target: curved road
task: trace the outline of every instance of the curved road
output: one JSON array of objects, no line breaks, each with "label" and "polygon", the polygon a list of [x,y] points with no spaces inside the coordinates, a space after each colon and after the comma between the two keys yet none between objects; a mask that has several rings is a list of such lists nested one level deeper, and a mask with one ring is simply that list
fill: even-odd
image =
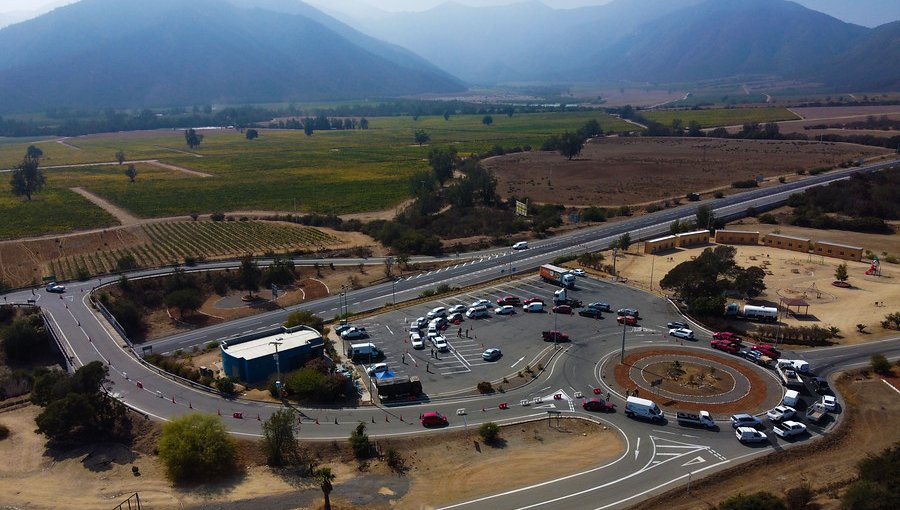
[{"label": "curved road", "polygon": [[[719,432],[684,428],[671,423],[661,426],[626,419],[621,412],[602,416],[590,415],[619,431],[627,445],[625,453],[615,461],[586,472],[503,493],[451,505],[445,508],[617,508],[737,462],[789,445],[779,440],[758,449],[738,444],[726,423]],[[3,295],[4,301],[23,303],[31,299],[43,310],[75,367],[98,359],[110,365],[110,391],[129,406],[161,420],[195,411],[219,414],[234,434],[259,436],[260,423],[280,406],[265,403],[225,399],[216,394],[185,386],[140,363],[111,325],[90,304],[88,294],[104,280],[69,283],[66,294],[51,294],[43,290],[19,290]],[[438,407],[451,417],[451,429],[490,421],[505,423],[549,416],[540,405],[511,405],[501,412],[497,407],[500,402],[518,402],[547,388],[546,394],[563,388],[569,403],[574,384],[605,387],[598,373],[599,360],[611,355],[615,345],[603,345],[581,352],[571,344],[560,351],[539,378],[527,386],[502,395],[438,400],[427,404],[388,408],[376,406],[355,409],[301,408],[302,424],[300,434],[304,439],[346,439],[357,422],[368,422],[370,435],[379,437],[427,433],[414,420],[423,410]],[[493,250],[466,254],[457,266],[396,282],[350,292],[346,297],[352,311],[376,309],[395,294],[397,302],[417,297],[422,290],[444,282],[464,286],[530,270],[558,255],[603,248],[624,232],[630,232],[633,240],[644,239],[666,233],[671,220],[693,217],[698,202],[664,211],[562,235],[521,252]],[[280,324],[290,310],[306,309],[328,318],[338,309],[338,295],[282,310],[270,312],[151,342],[155,352],[170,351]],[[749,192],[712,202],[717,217],[740,217],[749,206],[761,211],[784,202],[790,193],[848,176],[856,171],[875,171],[894,164],[890,162],[816,176],[802,182]],[[900,357],[900,337],[880,342],[807,351],[802,354],[822,376],[836,370],[867,363],[871,352],[882,352],[890,358]],[[166,274],[171,268],[132,272],[130,278]],[[235,262],[201,264],[192,271],[236,266]],[[357,265],[358,259],[318,261]],[[453,416],[452,409],[468,408],[467,416]],[[589,416],[573,407],[562,414]],[[624,396],[614,395],[614,399],[622,409]],[[243,419],[232,418],[234,412],[243,413]],[[313,263],[308,258],[297,263]]]}]

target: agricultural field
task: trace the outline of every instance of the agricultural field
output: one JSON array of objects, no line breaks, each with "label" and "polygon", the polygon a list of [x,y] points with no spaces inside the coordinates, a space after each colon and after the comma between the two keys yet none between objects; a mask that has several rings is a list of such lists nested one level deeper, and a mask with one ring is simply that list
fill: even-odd
[{"label": "agricultural field", "polygon": [[144,241],[110,248],[108,243],[105,248],[52,259],[48,262],[46,272],[62,280],[82,277],[86,274],[104,274],[120,270],[119,261],[132,256],[135,267],[151,267],[187,261],[232,257],[248,253],[256,255],[294,251],[314,251],[342,243],[341,239],[315,228],[285,223],[257,221],[174,221],[146,223],[139,228],[144,232],[136,237]]},{"label": "agricultural field", "polygon": [[[113,216],[81,196],[65,187],[54,186],[49,181],[44,191],[33,196],[31,201],[12,195],[7,189],[0,193],[0,226],[0,240],[54,232],[65,232],[80,229],[98,228],[116,225],[117,221]],[[9,174],[0,174],[0,185],[7,185],[7,178],[1,178]]]},{"label": "agricultural field", "polygon": [[[427,167],[427,154],[432,147],[454,145],[461,155],[483,152],[497,145],[507,148],[540,145],[548,136],[578,129],[587,121],[595,118],[604,130],[627,129],[627,124],[604,113],[589,112],[495,115],[492,126],[483,126],[480,115],[441,117],[391,117],[370,119],[369,130],[317,131],[311,137],[297,130],[261,130],[259,139],[248,141],[238,130],[204,130],[203,144],[189,152],[181,131],[169,130],[98,135],[35,142],[44,152],[42,167],[112,161],[117,150],[122,150],[128,159],[158,159],[164,163],[212,174],[209,179],[139,163],[137,182],[131,185],[122,173],[123,166],[106,166],[46,169],[47,191],[80,186],[143,219],[202,213],[259,210],[342,214],[387,209],[408,198],[407,176]],[[0,238],[58,232],[97,226],[97,222],[75,224],[63,229],[41,227],[43,216],[53,214],[48,208],[32,207],[35,220],[26,223],[32,227],[0,232]],[[33,140],[0,145],[0,167],[16,166]],[[414,143],[414,131],[422,128],[431,135],[430,143],[420,147]]]},{"label": "agricultural field", "polygon": [[665,125],[670,125],[674,119],[681,119],[683,127],[687,127],[690,122],[696,121],[704,128],[738,125],[751,122],[762,123],[792,120],[798,120],[798,116],[786,108],[780,107],[768,107],[766,108],[736,108],[666,111],[653,111],[641,112],[642,116]]}]

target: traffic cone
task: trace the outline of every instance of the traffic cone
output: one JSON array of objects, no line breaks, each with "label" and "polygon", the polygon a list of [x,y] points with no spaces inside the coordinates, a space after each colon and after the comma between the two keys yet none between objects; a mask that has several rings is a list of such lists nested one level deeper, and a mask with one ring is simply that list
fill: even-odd
[{"label": "traffic cone", "polygon": [[486,410],[483,406],[482,411],[482,412],[486,412]]}]

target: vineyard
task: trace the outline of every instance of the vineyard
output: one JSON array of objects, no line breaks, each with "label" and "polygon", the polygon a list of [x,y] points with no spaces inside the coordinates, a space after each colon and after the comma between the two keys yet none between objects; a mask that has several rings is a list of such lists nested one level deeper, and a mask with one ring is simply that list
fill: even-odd
[{"label": "vineyard", "polygon": [[288,252],[297,250],[312,251],[342,241],[315,228],[294,225],[257,221],[230,221],[224,222],[202,221],[179,221],[146,224],[142,227],[150,242],[123,248],[69,256],[52,260],[49,264],[49,272],[61,280],[81,278],[139,267],[148,267],[218,258],[236,257],[249,253],[256,255]]}]

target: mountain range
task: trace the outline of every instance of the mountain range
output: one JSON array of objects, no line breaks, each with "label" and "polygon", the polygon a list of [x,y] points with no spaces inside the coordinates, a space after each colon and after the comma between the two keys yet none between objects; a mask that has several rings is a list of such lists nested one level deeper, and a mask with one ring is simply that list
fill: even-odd
[{"label": "mountain range", "polygon": [[606,5],[554,10],[535,0],[498,7],[470,7],[450,2],[422,12],[388,13],[370,8],[357,10],[355,16],[317,9],[299,0],[82,0],[0,31],[0,113],[42,111],[48,108],[152,107],[354,99],[459,93],[470,84],[525,82],[687,83],[710,79],[766,76],[821,84],[825,90],[870,92],[900,89],[900,21],[869,28],[847,23],[787,0],[614,0]]}]

